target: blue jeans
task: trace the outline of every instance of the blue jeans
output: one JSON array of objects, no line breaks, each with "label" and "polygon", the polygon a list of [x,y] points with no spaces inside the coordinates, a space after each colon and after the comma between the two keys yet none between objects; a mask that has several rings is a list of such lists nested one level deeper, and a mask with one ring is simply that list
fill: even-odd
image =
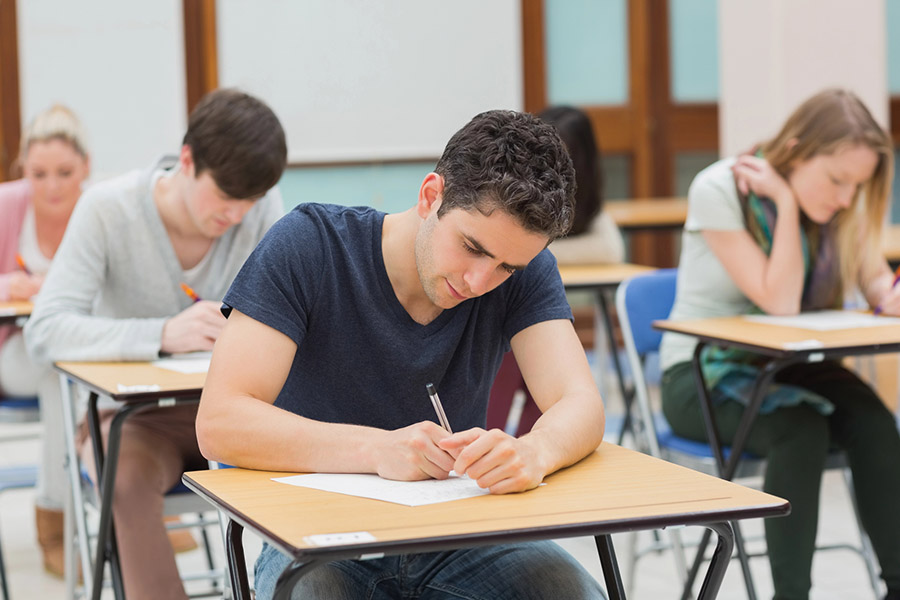
[{"label": "blue jeans", "polygon": [[[600,585],[574,558],[553,542],[541,541],[521,544],[483,547],[442,552],[401,555],[372,560],[347,560],[330,563],[316,568],[304,575],[291,594],[291,600],[357,600],[418,599],[427,600],[450,599],[481,600],[589,600],[605,598]],[[256,600],[271,600],[278,577],[290,563],[291,559],[266,543],[255,565]]]}]

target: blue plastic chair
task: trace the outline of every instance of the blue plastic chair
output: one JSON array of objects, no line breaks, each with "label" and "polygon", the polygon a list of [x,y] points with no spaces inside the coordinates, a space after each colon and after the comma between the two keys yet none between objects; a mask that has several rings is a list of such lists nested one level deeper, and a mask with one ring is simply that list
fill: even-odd
[{"label": "blue plastic chair", "polygon": [[[616,303],[628,363],[633,376],[638,413],[634,425],[635,440],[639,449],[656,457],[715,476],[719,476],[718,467],[709,444],[680,437],[673,433],[663,415],[652,411],[644,369],[644,364],[647,356],[658,351],[663,334],[652,326],[653,321],[668,318],[674,303],[677,284],[677,269],[666,269],[635,277],[621,284],[617,290]],[[846,467],[843,453],[834,452],[830,458],[828,468],[840,468],[847,486],[860,535],[860,545],[836,544],[817,546],[817,550],[843,549],[855,552],[863,558],[873,589],[878,597],[880,586],[873,550],[860,521],[849,471]],[[765,461],[745,451],[734,478],[762,477],[765,467]],[[749,574],[748,558],[765,554],[747,554],[743,549],[743,539],[735,526],[736,540],[735,547],[742,562],[749,599],[756,599],[754,586]],[[669,532],[670,538],[675,555],[676,565],[685,580],[687,571],[683,550],[677,532]],[[729,447],[722,450],[728,455]]]}]

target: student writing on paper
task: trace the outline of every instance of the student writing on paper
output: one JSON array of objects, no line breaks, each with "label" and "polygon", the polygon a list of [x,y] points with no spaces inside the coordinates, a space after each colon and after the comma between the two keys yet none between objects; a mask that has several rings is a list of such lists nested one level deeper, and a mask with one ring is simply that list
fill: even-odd
[{"label": "student writing on paper", "polygon": [[[206,457],[244,467],[295,472],[363,472],[399,480],[444,479],[451,470],[468,475],[496,495],[536,488],[545,476],[588,455],[602,441],[604,408],[574,328],[555,261],[546,246],[569,229],[573,210],[574,175],[570,160],[554,128],[527,114],[493,110],[477,116],[452,137],[434,171],[425,176],[409,211],[386,215],[373,209],[302,203],[276,225],[250,257],[224,299],[230,318],[214,351],[197,421],[198,438]],[[599,585],[574,559],[550,541],[360,561],[343,561],[312,570],[293,591],[293,598],[361,598],[374,586],[382,597],[405,598],[450,593],[462,598],[601,598]],[[484,430],[489,392],[503,355],[511,347],[542,414],[529,434],[516,439],[499,430]],[[290,558],[267,544],[256,566],[256,598],[268,600]],[[425,387],[428,382],[436,387],[454,435],[438,425]]]},{"label": "student writing on paper", "polygon": [[[39,292],[90,170],[90,163],[84,132],[78,119],[68,108],[56,105],[40,113],[27,127],[22,138],[19,160],[24,178],[0,184],[0,301],[29,300]],[[26,351],[21,331],[12,325],[0,326],[0,395],[17,396],[39,396],[43,427],[41,460],[37,485],[35,514],[38,539],[42,551],[44,568],[51,574],[63,577],[63,512],[67,481],[64,469],[64,448],[58,379],[52,371],[32,361]]]},{"label": "student writing on paper", "polygon": [[[237,90],[217,90],[205,96],[191,113],[178,159],[160,162],[95,185],[82,197],[25,331],[26,341],[34,356],[45,362],[64,360],[152,360],[164,353],[210,350],[225,324],[217,303],[250,252],[282,212],[281,196],[274,187],[286,164],[285,136],[277,117],[263,102]],[[131,599],[186,598],[162,519],[163,495],[178,482],[185,468],[206,468],[194,435],[195,404],[144,410],[125,420],[113,502],[117,538],[127,596]],[[209,301],[195,302],[180,289],[183,281]],[[88,440],[81,447],[87,465],[93,466]],[[102,428],[107,431],[114,409],[102,413]]]},{"label": "student writing on paper", "polygon": [[[721,160],[699,173],[691,185],[672,320],[756,313],[791,315],[803,311],[841,307],[845,293],[858,286],[872,307],[880,304],[886,314],[900,315],[900,290],[892,289],[892,275],[880,251],[880,234],[886,211],[893,164],[892,142],[859,99],[850,91],[830,89],[813,96],[796,109],[775,137],[742,156]],[[890,599],[900,599],[900,515],[895,506],[900,493],[900,437],[892,414],[866,384],[835,361],[796,364],[777,373],[747,443],[747,450],[768,460],[764,490],[792,502],[791,516],[765,521],[768,552],[777,599],[804,599],[809,597],[822,474],[828,449],[835,446],[847,452],[861,515],[877,554]],[[661,346],[663,410],[676,434],[706,442],[707,438],[691,367],[695,338],[665,333]],[[709,349],[702,361],[715,404],[716,422],[725,444],[732,440],[761,363],[760,358],[744,351]]]}]

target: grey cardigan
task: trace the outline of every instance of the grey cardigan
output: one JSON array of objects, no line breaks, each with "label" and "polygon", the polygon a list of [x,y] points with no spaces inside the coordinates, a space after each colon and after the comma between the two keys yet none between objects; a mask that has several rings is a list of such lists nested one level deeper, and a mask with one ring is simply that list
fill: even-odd
[{"label": "grey cardigan", "polygon": [[[34,311],[25,328],[25,339],[30,354],[38,363],[65,360],[151,360],[159,357],[162,329],[166,320],[190,306],[191,302],[179,287],[185,276],[152,198],[151,187],[155,168],[142,171],[137,170],[91,187],[79,200],[36,303]],[[209,251],[207,276],[195,282],[195,291],[205,300],[221,300],[241,266],[268,229],[282,215],[283,207],[279,191],[273,188],[248,212],[243,221],[214,242]]]}]

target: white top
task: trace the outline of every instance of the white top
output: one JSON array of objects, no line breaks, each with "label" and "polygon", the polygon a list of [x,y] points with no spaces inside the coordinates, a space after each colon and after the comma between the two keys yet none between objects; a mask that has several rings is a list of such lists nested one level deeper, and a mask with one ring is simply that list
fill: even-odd
[{"label": "white top", "polygon": [[31,273],[39,275],[45,275],[50,269],[51,259],[47,257],[41,252],[37,238],[36,223],[33,205],[29,203],[23,222],[18,244],[18,251],[25,263]]},{"label": "white top", "polygon": [[[720,160],[700,172],[693,181],[688,191],[688,210],[683,233],[678,272],[676,299],[669,319],[693,319],[748,314],[754,305],[739,289],[703,238],[702,230],[728,231],[746,229],[731,167],[735,161],[733,157]],[[663,336],[660,351],[661,367],[663,371],[679,363],[691,360],[697,341],[694,337],[666,332]]]},{"label": "white top", "polygon": [[556,258],[558,263],[562,265],[608,263],[620,263],[624,261],[625,249],[622,235],[612,218],[606,213],[601,211],[592,221],[587,232],[580,235],[558,239],[551,243],[549,248]]}]

